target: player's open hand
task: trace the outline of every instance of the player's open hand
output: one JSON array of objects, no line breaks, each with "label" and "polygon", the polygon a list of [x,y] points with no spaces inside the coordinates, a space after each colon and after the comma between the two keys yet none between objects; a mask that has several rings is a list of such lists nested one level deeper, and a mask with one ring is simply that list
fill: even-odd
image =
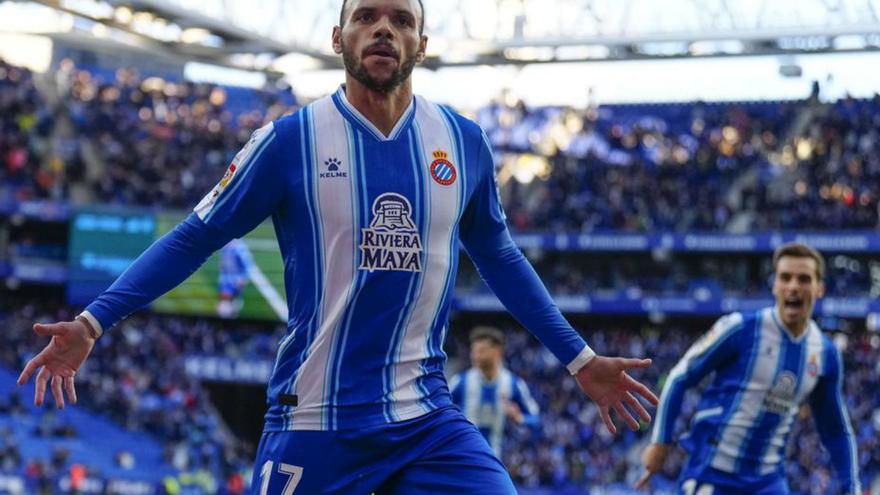
[{"label": "player's open hand", "polygon": [[635,431],[639,429],[639,424],[624,404],[637,413],[639,417],[645,421],[651,421],[651,416],[633,394],[638,394],[654,406],[658,405],[659,399],[646,386],[635,380],[627,374],[627,370],[635,368],[647,368],[651,363],[650,359],[611,358],[597,355],[578,371],[575,377],[579,385],[586,395],[596,403],[599,408],[600,415],[608,430],[612,433],[616,433],[617,429],[610,417],[610,409],[614,409],[630,428]]},{"label": "player's open hand", "polygon": [[62,409],[65,404],[64,393],[72,405],[77,402],[74,381],[75,375],[92,350],[96,339],[88,327],[80,321],[48,324],[35,324],[32,329],[39,335],[52,338],[49,344],[37,355],[27,363],[18,380],[18,385],[24,385],[37,370],[34,404],[42,407],[47,387],[51,384],[51,389],[57,408]]},{"label": "player's open hand", "polygon": [[665,444],[651,443],[645,450],[642,455],[642,461],[645,471],[641,478],[635,483],[634,487],[638,489],[646,487],[651,477],[662,469],[666,459],[670,450],[670,446]]}]

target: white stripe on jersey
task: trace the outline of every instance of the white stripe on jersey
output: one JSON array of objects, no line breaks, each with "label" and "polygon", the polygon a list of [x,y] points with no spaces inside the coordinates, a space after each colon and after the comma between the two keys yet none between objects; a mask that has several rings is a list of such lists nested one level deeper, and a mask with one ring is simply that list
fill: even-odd
[{"label": "white stripe on jersey", "polygon": [[324,284],[320,310],[321,320],[308,356],[298,371],[294,388],[297,392],[299,403],[293,414],[294,428],[298,430],[314,430],[327,429],[326,407],[329,399],[326,395],[330,361],[337,343],[339,329],[344,312],[349,303],[356,273],[354,255],[357,249],[353,235],[354,215],[353,199],[358,195],[351,189],[356,182],[353,150],[346,132],[349,124],[337,110],[331,98],[324,98],[314,104],[312,113],[313,173],[317,175],[321,171],[325,161],[336,157],[352,176],[351,181],[317,180],[318,212],[322,234],[322,251],[325,259],[322,269]]},{"label": "white stripe on jersey", "polygon": [[[418,96],[414,126],[420,139],[425,181],[425,200],[429,215],[425,245],[424,273],[445,274],[449,269],[451,261],[451,240],[459,214],[459,191],[462,181],[458,180],[446,187],[431,178],[430,167],[435,150],[446,151],[455,167],[463,168],[462,158],[455,153],[455,143],[437,106]],[[412,311],[407,321],[400,347],[398,363],[395,368],[392,400],[394,405],[394,415],[400,420],[410,419],[425,413],[419,402],[424,394],[418,387],[418,378],[423,375],[422,363],[429,355],[428,343],[432,324],[441,302],[446,283],[446,277],[424,277]]]},{"label": "white stripe on jersey", "polygon": [[194,211],[203,222],[207,223],[216,204],[231,195],[234,190],[242,183],[245,175],[254,168],[248,165],[258,160],[260,156],[274,139],[274,123],[270,123],[254,131],[249,140],[240,151],[236,154],[224,175],[218,183],[195,207]]},{"label": "white stripe on jersey", "polygon": [[499,457],[502,455],[502,450],[503,436],[507,418],[505,405],[507,401],[510,401],[513,395],[513,387],[514,379],[512,374],[506,368],[501,368],[499,375],[496,379],[496,392],[494,408],[494,417],[491,426],[490,440],[489,441],[490,445]]},{"label": "white stripe on jersey", "polygon": [[463,386],[465,387],[463,395],[464,401],[464,414],[472,423],[477,424],[478,416],[477,412],[481,401],[481,380],[477,368],[471,368],[466,372]]}]

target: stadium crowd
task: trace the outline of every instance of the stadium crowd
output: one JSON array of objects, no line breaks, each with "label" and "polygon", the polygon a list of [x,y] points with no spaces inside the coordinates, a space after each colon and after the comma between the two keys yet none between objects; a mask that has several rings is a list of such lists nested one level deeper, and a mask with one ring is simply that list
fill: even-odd
[{"label": "stadium crowd", "polygon": [[[280,325],[271,333],[211,319],[177,317],[142,313],[127,320],[103,338],[78,379],[80,406],[102,412],[127,428],[149,432],[166,443],[166,462],[183,473],[199,472],[206,492],[240,493],[249,478],[253,447],[226,434],[199,381],[186,375],[182,357],[192,354],[223,356],[233,359],[273,359],[275,343],[284,331]],[[603,429],[595,407],[587,401],[553,356],[523,329],[509,328],[506,352],[507,367],[526,380],[541,409],[541,426],[538,430],[509,428],[503,456],[516,482],[522,487],[582,488],[615,486],[631,482],[639,473],[638,449],[647,441],[648,429],[635,433],[625,429],[616,438]],[[858,439],[862,474],[867,485],[880,476],[880,395],[863,393],[880,380],[880,370],[874,358],[880,347],[880,336],[874,334],[838,335],[837,340],[846,345],[845,355],[847,401]],[[599,352],[629,355],[651,355],[655,364],[638,377],[660,390],[666,374],[705,328],[692,322],[680,322],[660,327],[620,324],[618,328],[588,329],[590,345]],[[801,494],[836,493],[828,461],[805,407],[796,426],[787,453],[787,467],[793,490]],[[0,323],[7,331],[9,342],[0,353],[0,361],[6,366],[17,370],[40,344],[29,329],[31,322],[64,319],[72,314],[69,307],[26,303],[3,308]],[[447,345],[451,373],[468,364],[467,329],[454,327]],[[16,472],[34,463],[16,454],[15,446],[8,441],[0,445],[0,467],[5,473]],[[680,450],[666,466],[666,485],[676,477],[684,456]],[[679,427],[683,428],[696,406],[696,392],[687,397]],[[10,414],[8,406],[0,414]]]},{"label": "stadium crowd", "polygon": [[[484,127],[496,149],[506,209],[514,229],[577,232],[601,230],[640,231],[815,229],[877,229],[880,185],[880,95],[872,100],[845,99],[832,104],[819,104],[814,100],[755,103],[701,103],[592,107],[584,111],[567,108],[531,108],[502,99],[474,112],[475,119]],[[204,84],[176,83],[120,69],[113,78],[93,74],[65,62],[45,86],[59,103],[49,106],[29,71],[0,63],[0,106],[4,131],[0,151],[4,160],[0,183],[4,189],[15,188],[18,198],[66,198],[70,184],[83,184],[95,202],[190,208],[210,189],[253,130],[265,122],[297,109],[292,95],[276,91],[248,92]],[[251,102],[252,110],[242,109],[241,99]]]},{"label": "stadium crowd", "polygon": [[[722,255],[716,254],[653,257],[646,255],[620,256],[614,253],[572,253],[534,252],[527,250],[527,254],[541,278],[554,295],[615,294],[623,296],[680,296],[685,294],[701,299],[712,297],[751,296],[769,297],[773,271],[772,262],[767,256],[753,255]],[[828,297],[880,297],[880,261],[869,255],[837,255],[828,256],[825,282]],[[465,261],[457,279],[458,290],[469,292],[488,292],[474,266]]]},{"label": "stadium crowd", "polygon": [[[183,475],[172,484],[186,483],[201,488],[203,493],[241,494],[249,483],[254,446],[235,438],[226,428],[210,403],[206,390],[185,373],[183,358],[187,353],[215,353],[230,357],[253,355],[271,357],[274,351],[273,335],[262,333],[246,339],[241,331],[232,332],[211,321],[147,315],[135,316],[98,341],[84,372],[77,375],[77,387],[80,406],[100,413],[127,429],[151,434],[163,442],[165,462]],[[0,325],[9,330],[7,343],[0,352],[0,364],[17,371],[42,344],[30,328],[33,322],[72,318],[71,308],[59,305],[35,304],[25,300],[17,305],[4,303],[0,309]],[[7,442],[5,454],[0,457],[0,468],[12,468],[3,472],[10,473],[31,466],[26,472],[42,473],[46,476],[63,472],[60,468],[49,469],[38,460],[22,459],[14,453],[14,446]],[[137,448],[118,454],[120,462],[136,464]],[[14,397],[4,409],[11,410],[22,398]],[[35,487],[48,482],[39,476],[34,481]],[[68,435],[76,432],[62,422]]]}]

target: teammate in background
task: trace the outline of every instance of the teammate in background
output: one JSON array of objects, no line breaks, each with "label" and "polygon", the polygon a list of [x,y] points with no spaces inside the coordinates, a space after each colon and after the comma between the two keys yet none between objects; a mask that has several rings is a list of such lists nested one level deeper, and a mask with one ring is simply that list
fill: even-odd
[{"label": "teammate in background", "polygon": [[531,396],[526,383],[503,366],[504,335],[500,330],[490,327],[477,327],[470,333],[470,357],[472,366],[451,378],[449,386],[453,401],[476,426],[487,440],[500,459],[504,432],[508,419],[516,425],[532,427],[538,426],[538,405]]},{"label": "teammate in background", "polygon": [[218,282],[218,288],[219,300],[217,306],[218,317],[227,318],[233,318],[237,317],[243,306],[242,292],[250,280],[250,272],[254,263],[253,258],[246,244],[241,239],[234,239],[220,250]]},{"label": "teammate in background", "polygon": [[778,247],[773,257],[775,306],[750,314],[734,313],[721,318],[685,355],[669,374],[661,398],[651,443],[642,454],[646,473],[635,486],[645,487],[651,475],[661,469],[673,442],[673,429],[681,408],[685,391],[713,372],[715,377],[703,394],[687,435],[681,442],[689,456],[681,475],[680,493],[687,495],[775,495],[789,493],[783,463],[789,431],[802,403],[808,401],[823,443],[831,455],[831,459],[845,494],[861,494],[855,441],[843,396],[843,367],[840,352],[811,319],[815,301],[824,295],[824,260],[818,252],[804,244],[792,243]]},{"label": "teammate in background", "polygon": [[63,389],[75,403],[74,376],[102,332],[188,278],[210,254],[272,216],[285,268],[289,333],[279,344],[276,365],[267,390],[268,411],[254,471],[254,490],[261,494],[515,494],[509,474],[479,432],[452,403],[445,378],[443,345],[461,241],[480,273],[506,307],[563,362],[586,394],[595,401],[608,430],[617,431],[608,413],[612,408],[633,429],[640,427],[633,414],[649,421],[649,414],[633,393],[656,405],[657,397],[627,374],[627,369],[648,367],[651,360],[598,357],[560,313],[531,266],[510,238],[495,187],[493,154],[480,127],[446,108],[413,95],[411,72],[425,57],[424,8],[419,0],[349,0],[341,5],[340,25],[333,29],[332,44],[346,66],[345,83],[337,92],[256,131],[235,159],[226,177],[196,206],[194,213],[150,248],[74,321],[33,327],[38,334],[53,337],[47,347],[24,366],[20,384],[37,371],[35,401],[40,406],[49,383],[58,408],[64,405]]}]

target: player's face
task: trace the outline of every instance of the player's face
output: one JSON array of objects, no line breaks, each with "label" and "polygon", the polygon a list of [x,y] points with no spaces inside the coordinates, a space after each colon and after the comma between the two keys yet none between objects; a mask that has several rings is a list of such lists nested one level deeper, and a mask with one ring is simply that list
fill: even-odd
[{"label": "player's face", "polygon": [[818,279],[816,261],[808,257],[783,256],[778,262],[774,279],[773,290],[778,310],[784,324],[791,329],[802,329],[812,314],[815,301],[824,295],[824,284]]},{"label": "player's face", "polygon": [[473,365],[482,369],[490,367],[501,360],[501,348],[498,346],[487,340],[482,339],[474,341],[471,345],[471,360]]},{"label": "player's face", "polygon": [[350,0],[344,13],[345,22],[343,28],[335,27],[333,34],[333,45],[336,53],[342,53],[346,72],[369,90],[387,94],[391,92],[410,77],[416,63],[423,61],[428,37],[419,34],[422,13],[417,0]]}]

